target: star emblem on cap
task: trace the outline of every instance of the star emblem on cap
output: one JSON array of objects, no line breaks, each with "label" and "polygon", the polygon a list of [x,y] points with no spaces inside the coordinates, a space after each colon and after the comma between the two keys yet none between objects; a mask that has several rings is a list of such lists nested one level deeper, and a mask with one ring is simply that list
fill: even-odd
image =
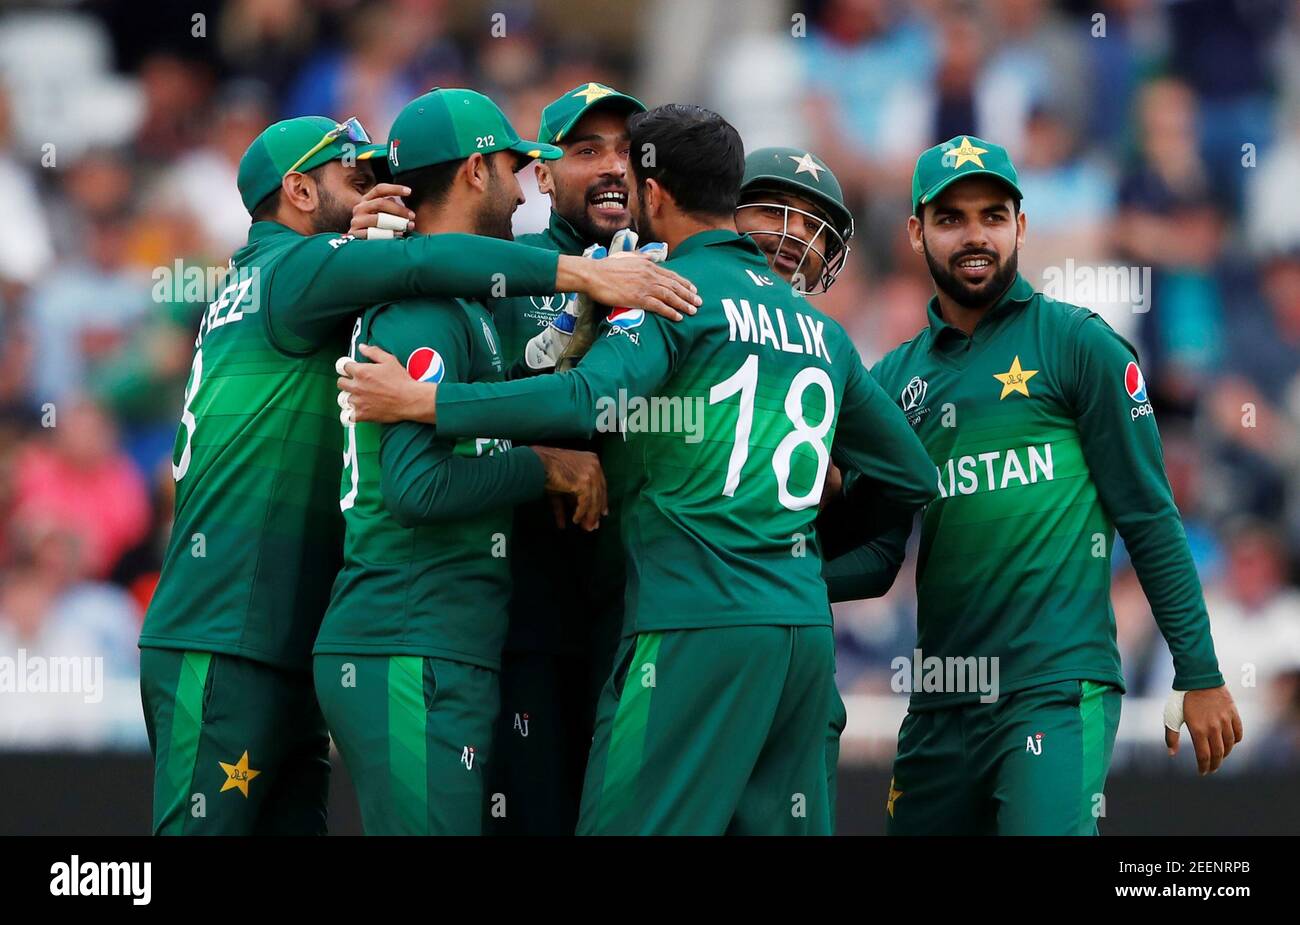
[{"label": "star emblem on cap", "polygon": [[963,136],[961,145],[947,152],[954,158],[953,169],[958,169],[966,163],[971,162],[979,167],[984,168],[980,155],[987,153],[987,149],[982,149],[974,146],[968,137]]},{"label": "star emblem on cap", "polygon": [[804,153],[801,158],[791,155],[787,156],[798,165],[795,171],[796,174],[807,172],[812,174],[815,181],[820,182],[820,171],[827,169],[815,163],[810,153]]},{"label": "star emblem on cap", "polygon": [[614,93],[611,88],[593,82],[589,82],[586,87],[579,90],[572,94],[575,97],[583,97],[585,105],[589,105],[594,101]]}]

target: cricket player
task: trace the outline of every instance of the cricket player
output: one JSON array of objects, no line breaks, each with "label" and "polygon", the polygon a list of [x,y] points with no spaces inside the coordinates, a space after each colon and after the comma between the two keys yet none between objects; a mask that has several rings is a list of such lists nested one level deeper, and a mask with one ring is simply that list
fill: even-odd
[{"label": "cricket player", "polygon": [[737,230],[751,237],[764,253],[773,271],[809,295],[827,292],[844,266],[854,228],[853,216],[845,204],[842,189],[833,172],[815,155],[797,148],[771,147],[750,152],[746,157],[740,202],[735,214]]},{"label": "cricket player", "polygon": [[[881,359],[872,374],[907,416],[933,460],[940,495],[924,510],[917,571],[918,629],[909,712],[902,725],[887,803],[888,829],[893,834],[1094,834],[1105,808],[1103,795],[1124,689],[1110,597],[1112,549],[1118,529],[1177,668],[1165,739],[1173,751],[1185,715],[1202,773],[1216,769],[1242,736],[1241,722],[1217,664],[1202,593],[1163,467],[1159,435],[1135,350],[1094,312],[1046,298],[1016,271],[1027,226],[1015,169],[1004,148],[973,136],[961,136],[922,152],[915,167],[908,230],[913,251],[925,258],[936,287],[925,330]],[[830,563],[827,571],[833,599],[845,599],[897,571],[908,530],[866,555],[852,554]],[[881,548],[895,551],[882,566]]]},{"label": "cricket player", "polygon": [[314,833],[324,831],[329,762],[327,732],[311,684],[311,650],[341,558],[343,525],[336,498],[344,442],[336,420],[334,363],[357,312],[368,303],[417,295],[484,297],[502,285],[521,294],[590,289],[593,296],[682,309],[692,298],[688,283],[644,260],[598,262],[550,254],[510,242],[463,234],[363,243],[345,235],[352,209],[367,197],[382,207],[406,188],[376,183],[370,160],[382,153],[357,122],[302,116],[271,125],[250,146],[239,164],[238,190],[253,219],[248,244],[232,256],[230,282],[201,320],[173,456],[176,502],[172,537],[141,635],[141,692],[155,766],[154,833]]},{"label": "cricket player", "polygon": [[[575,521],[594,530],[605,508],[605,485],[593,452],[519,447],[491,438],[444,439],[426,424],[403,422],[391,425],[348,424],[340,500],[346,523],[344,562],[314,648],[316,688],[328,725],[355,783],[367,834],[480,834],[483,815],[483,779],[491,760],[492,726],[498,711],[498,675],[507,626],[512,508],[550,491],[576,495]],[[491,99],[468,89],[436,89],[408,103],[391,127],[389,163],[397,180],[413,191],[404,201],[416,212],[416,233],[476,232],[509,239],[512,213],[523,198],[515,171],[533,158],[554,160],[561,149],[520,138]],[[406,358],[405,368],[412,379],[437,383],[491,381],[505,372],[499,336],[487,307],[477,300],[420,298],[369,307],[353,328],[353,346],[363,341]]]},{"label": "cricket player", "polygon": [[[502,794],[489,815],[489,833],[572,835],[576,829],[582,786],[600,690],[609,674],[622,623],[623,577],[616,505],[602,530],[588,532],[556,524],[548,499],[518,506],[515,515],[509,626],[501,671],[501,708],[488,784],[490,794]],[[600,83],[588,82],[564,93],[541,111],[539,140],[560,147],[563,157],[535,164],[538,186],[553,202],[547,230],[516,239],[522,243],[577,256],[596,244],[608,248],[614,233],[631,226],[627,172],[629,144],[626,117],[647,108],[637,99]],[[539,355],[528,343],[564,320],[565,293],[542,297],[520,296],[493,301],[492,308],[508,365]],[[563,444],[599,450],[601,439]]]},{"label": "cricket player", "polygon": [[[899,413],[873,383],[843,331],[773,274],[754,241],[736,234],[734,217],[744,166],[741,139],[723,118],[697,106],[669,105],[630,117],[631,151],[654,151],[654,159],[630,158],[632,210],[640,233],[669,247],[669,265],[696,281],[703,303],[698,314],[674,324],[632,308],[611,311],[595,344],[575,370],[507,383],[408,384],[399,394],[368,401],[348,390],[360,364],[346,366],[340,382],[358,419],[411,411],[444,438],[485,431],[516,439],[588,435],[598,429],[620,427],[620,459],[607,468],[611,493],[623,497],[622,533],[627,569],[625,636],[600,702],[579,821],[579,833],[827,833],[825,752],[834,649],[819,557],[807,548],[833,445],[856,468],[873,473],[893,505],[881,525],[903,523],[936,492],[931,465]],[[683,433],[687,407],[704,415],[702,433]],[[658,408],[657,427],[646,407]]]},{"label": "cricket player", "polygon": [[[501,704],[486,784],[490,800],[487,833],[567,835],[575,831],[597,700],[610,670],[622,622],[623,587],[622,550],[617,527],[618,507],[611,505],[604,530],[588,533],[553,517],[554,497],[516,506],[512,533],[510,619],[500,671]],[[565,152],[559,160],[539,160],[534,167],[539,188],[552,199],[548,229],[516,239],[521,243],[576,256],[598,247],[608,248],[615,233],[631,225],[627,186],[628,114],[646,110],[638,99],[597,82],[586,82],[562,94],[541,112],[539,138]],[[546,296],[520,296],[489,300],[509,377],[553,371],[560,349],[576,363],[581,355],[573,336],[570,294],[559,292]],[[353,232],[365,236],[378,220],[359,208],[354,215]],[[601,439],[572,441],[564,445],[598,450]],[[374,347],[363,343],[359,348],[368,357]]]},{"label": "cricket player", "polygon": [[[839,181],[823,161],[808,151],[787,147],[770,147],[753,151],[746,156],[739,205],[735,214],[737,231],[750,237],[764,253],[771,269],[800,291],[812,295],[828,291],[843,267],[854,230],[853,214],[847,209]],[[829,689],[830,717],[826,738],[827,803],[832,834],[835,826],[839,743],[847,718],[844,702],[833,679]],[[842,532],[832,518],[850,517],[855,513],[842,503],[817,520],[817,532],[824,555],[829,534]],[[854,495],[859,498],[874,490],[863,484]],[[877,596],[888,590],[887,586],[868,596]],[[849,470],[850,484],[859,474]]]}]

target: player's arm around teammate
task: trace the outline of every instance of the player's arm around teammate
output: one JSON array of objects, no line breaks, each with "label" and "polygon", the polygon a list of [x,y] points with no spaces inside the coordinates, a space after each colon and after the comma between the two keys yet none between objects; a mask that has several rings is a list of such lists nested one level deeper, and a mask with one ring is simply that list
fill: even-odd
[{"label": "player's arm around teammate", "polygon": [[[426,242],[418,256],[422,271],[452,274],[412,294],[445,295],[481,299],[512,295],[552,295],[558,292],[581,293],[600,305],[636,306],[675,321],[696,312],[700,301],[693,283],[637,253],[632,260],[594,261],[575,255],[557,253],[519,243],[475,236],[443,233],[418,239]],[[394,184],[383,184],[355,207],[348,237],[364,239],[381,214],[402,218],[410,213],[401,199],[410,189]],[[517,261],[521,267],[503,278],[503,267],[512,267]],[[459,265],[450,268],[441,265],[448,259]],[[553,268],[550,277],[546,277],[547,268]]]},{"label": "player's arm around teammate", "polygon": [[[656,323],[653,319],[627,318],[625,327],[612,325],[576,371],[541,381],[466,387],[447,385],[437,400],[446,400],[441,411],[431,402],[426,412],[442,433],[457,434],[470,427],[502,428],[521,439],[543,433],[587,433],[595,424],[598,400],[620,386],[635,395],[654,394],[692,351],[700,319],[675,327]],[[842,331],[817,315],[818,330],[825,322],[834,357],[817,354],[845,387],[836,394],[847,450],[856,464],[879,470],[887,491],[901,503],[910,504],[909,513],[934,495],[932,467],[901,414],[870,381]],[[706,831],[726,829],[731,822],[742,830],[768,830],[777,823],[769,807],[762,823],[748,813],[758,808],[741,799],[746,808],[733,818],[725,796],[707,814],[686,818],[682,808],[693,804],[691,797],[678,791],[676,775],[694,766],[690,730],[670,727],[667,717],[673,710],[673,700],[665,700],[665,718],[655,723],[656,747],[646,753],[649,766],[672,774],[672,780],[656,777],[662,784],[654,799],[657,811],[632,810],[626,801],[598,797],[613,787],[598,784],[604,772],[597,766],[594,789],[588,788],[594,804],[617,806],[603,823],[592,817],[593,830],[661,830]],[[663,220],[665,242],[692,239],[691,266],[708,266],[719,274],[714,291],[737,293],[757,302],[755,286],[773,284],[759,275],[766,270],[752,245],[724,232],[693,227],[671,202],[666,202],[657,180],[646,180],[644,207],[654,220],[639,226],[658,227]],[[814,765],[824,788],[825,772],[822,744],[825,739],[826,715],[805,715],[798,729],[781,727],[797,735],[798,745],[784,760],[800,771],[803,786],[813,786],[806,773]],[[710,304],[710,334],[716,340],[731,341],[737,355],[747,350],[732,335],[729,339],[721,303]],[[830,828],[814,788],[809,793],[808,831],[826,831]],[[672,634],[665,646],[683,646],[670,657],[664,649],[665,664],[681,664],[689,633]],[[809,606],[819,620],[826,619],[825,591],[812,572],[816,601]],[[829,659],[817,660],[816,689],[823,692],[832,684]],[[688,706],[694,686],[674,687],[678,707]],[[749,768],[741,758],[736,769],[742,791]],[[793,625],[806,617],[802,612],[789,614]],[[673,771],[660,765],[674,754]],[[759,356],[751,354],[746,368],[753,368]],[[745,274],[729,264],[733,259],[745,267]],[[603,757],[608,748],[598,747],[592,750]],[[828,630],[808,637],[829,638]],[[780,298],[782,287],[767,292]],[[722,774],[730,786],[737,781]],[[614,758],[608,758],[608,768],[614,768]],[[688,708],[683,715],[698,715]]]},{"label": "player's arm around teammate", "polygon": [[[347,525],[344,563],[315,645],[315,682],[323,711],[355,784],[367,833],[476,834],[481,831],[484,776],[492,761],[492,725],[497,712],[500,659],[505,633],[513,507],[550,489],[576,495],[579,522],[594,529],[605,507],[605,485],[594,453],[515,447],[495,437],[440,435],[426,425],[405,421],[381,427],[353,421],[345,407],[342,416],[347,436],[340,505]],[[508,238],[512,214],[523,199],[515,174],[520,156],[558,157],[550,145],[521,141],[493,101],[470,90],[435,90],[407,104],[393,126],[393,138],[402,141],[399,180],[409,185],[418,235],[465,232]],[[490,381],[503,373],[503,355],[490,312],[477,300],[425,298],[385,303],[368,308],[353,327],[352,356],[363,336],[403,357],[406,376],[432,383]],[[483,138],[496,147],[483,151]]]}]

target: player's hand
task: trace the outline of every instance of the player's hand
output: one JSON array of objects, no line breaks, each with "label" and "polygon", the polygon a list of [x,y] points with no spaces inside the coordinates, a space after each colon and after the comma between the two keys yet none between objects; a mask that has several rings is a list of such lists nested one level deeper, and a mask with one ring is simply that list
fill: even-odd
[{"label": "player's hand", "polygon": [[[374,186],[353,209],[349,234],[360,239],[373,239],[399,237],[414,229],[415,213],[404,205],[399,197],[411,195],[411,189],[406,186],[388,183],[379,183]],[[374,235],[370,234],[373,229],[379,229]]]},{"label": "player's hand", "polygon": [[642,254],[629,254],[619,260],[594,260],[568,255],[560,255],[557,273],[556,289],[561,291],[586,293],[594,302],[605,305],[641,308],[677,321],[685,314],[694,314],[701,301],[693,284],[673,271],[656,265],[655,261]]},{"label": "player's hand", "polygon": [[[1235,704],[1226,686],[1215,688],[1189,691],[1183,696],[1181,720],[1187,725],[1196,755],[1199,774],[1204,775],[1216,771],[1235,745],[1241,742],[1243,737],[1243,726]],[[1166,717],[1165,739],[1170,755],[1176,755],[1179,747],[1179,732]]]},{"label": "player's hand", "polygon": [[380,348],[358,343],[358,351],[372,362],[362,363],[343,356],[336,362],[337,386],[340,390],[339,401],[342,412],[340,416],[344,424],[366,421],[381,423],[391,423],[399,421],[416,421],[431,424],[436,423],[436,383],[414,381],[398,359]]},{"label": "player's hand", "polygon": [[[638,246],[639,235],[629,227],[615,233],[607,250],[607,254],[610,259],[622,258],[632,254],[640,254],[659,264],[667,258],[667,245],[661,241]],[[682,316],[675,311],[662,310],[653,306],[646,306],[646,310],[674,321],[680,321]],[[607,248],[599,248],[600,253],[593,255],[598,257],[605,256]],[[590,247],[584,256],[592,256]],[[585,353],[585,346],[581,352]]]},{"label": "player's hand", "polygon": [[608,513],[606,483],[598,457],[593,452],[558,449],[542,446],[533,446],[533,450],[542,461],[546,474],[546,490],[550,493],[571,496],[577,502],[572,520],[586,530],[593,531],[599,527],[601,517]]}]

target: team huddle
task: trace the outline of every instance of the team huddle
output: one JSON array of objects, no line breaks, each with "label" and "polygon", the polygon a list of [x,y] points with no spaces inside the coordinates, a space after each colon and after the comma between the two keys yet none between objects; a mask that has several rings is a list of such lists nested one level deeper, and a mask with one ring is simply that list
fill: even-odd
[{"label": "team huddle", "polygon": [[[745,148],[723,117],[692,105],[647,106],[609,87],[587,82],[544,108],[537,140],[523,140],[491,99],[468,89],[434,89],[404,106],[381,145],[357,121],[305,116],[270,125],[244,153],[237,183],[253,224],[200,328],[172,460],[177,502],[171,542],[140,639],[142,695],[154,763],[155,834],[324,834],[332,739],[348,767],[367,834],[832,834],[843,704],[836,687],[831,602],[884,595],[897,575],[918,513],[918,652],[943,664],[995,665],[996,690],[932,678],[914,688],[884,809],[893,834],[1094,834],[1124,689],[1109,598],[1110,554],[1119,531],[1177,668],[1165,739],[1174,751],[1185,718],[1202,772],[1214,771],[1243,733],[1216,659],[1200,588],[1165,472],[1135,351],[1091,311],[1044,299],[1016,270],[1026,226],[1016,172],[1004,148],[966,135],[920,153],[907,230],[936,285],[925,329],[868,371],[841,325],[815,307],[847,259],[854,222],[834,173],[810,151]],[[516,174],[530,164],[552,208],[548,230],[514,241],[510,221],[523,196]]]}]

